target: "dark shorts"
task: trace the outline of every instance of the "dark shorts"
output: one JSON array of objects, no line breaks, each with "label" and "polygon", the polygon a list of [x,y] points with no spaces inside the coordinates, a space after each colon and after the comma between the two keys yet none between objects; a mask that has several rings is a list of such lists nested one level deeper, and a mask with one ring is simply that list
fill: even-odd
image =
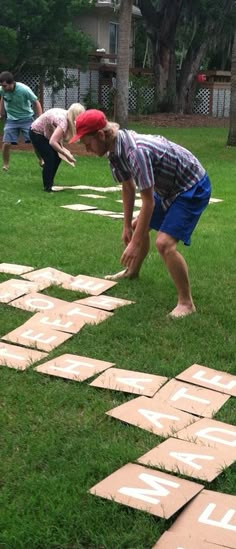
[{"label": "dark shorts", "polygon": [[29,130],[33,121],[33,118],[29,118],[27,119],[17,120],[13,120],[7,119],[4,127],[3,142],[4,143],[16,144],[18,143],[19,135],[22,134],[24,139],[25,144],[26,143],[30,143]]},{"label": "dark shorts", "polygon": [[191,241],[191,235],[202,213],[206,207],[209,201],[211,192],[211,184],[207,173],[203,178],[190,189],[178,195],[176,199],[166,211],[163,210],[161,198],[154,192],[154,196],[155,204],[149,227],[157,231],[161,231],[171,236],[177,240],[183,241],[185,245],[190,245]]}]

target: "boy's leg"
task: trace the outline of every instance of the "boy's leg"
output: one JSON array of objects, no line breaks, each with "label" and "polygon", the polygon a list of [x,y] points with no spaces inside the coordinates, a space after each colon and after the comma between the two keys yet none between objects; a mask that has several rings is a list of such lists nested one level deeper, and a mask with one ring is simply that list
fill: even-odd
[{"label": "boy's leg", "polygon": [[9,167],[10,153],[11,144],[17,144],[18,140],[19,131],[18,126],[18,121],[6,120],[5,127],[4,125],[3,142],[2,150],[3,164],[3,171],[7,171]]},{"label": "boy's leg", "polygon": [[[137,278],[139,275],[140,270],[143,262],[149,251],[150,245],[150,238],[148,233],[147,237],[144,238],[142,242],[142,248],[141,248],[139,257],[135,267],[132,271],[128,269],[126,269],[112,275],[108,275],[104,278],[111,280],[118,280],[122,278],[131,278],[129,279]],[[132,228],[134,232],[137,224],[137,219],[139,218],[136,218],[132,223]]]},{"label": "boy's leg", "polygon": [[164,262],[169,273],[176,287],[178,299],[176,307],[171,311],[170,316],[174,318],[185,316],[190,314],[196,311],[196,309],[192,298],[188,273],[188,267],[182,255],[178,252],[176,248],[178,241],[172,237],[160,231],[156,241],[156,245],[159,253]]},{"label": "boy's leg", "polygon": [[190,189],[180,194],[166,212],[157,237],[156,244],[157,248],[176,287],[178,299],[177,305],[169,315],[174,318],[184,316],[192,313],[196,310],[192,298],[188,273],[188,268],[184,258],[176,249],[179,239],[189,246],[191,239],[191,235],[197,224],[201,215],[209,202],[211,187],[207,173],[203,178]]},{"label": "boy's leg", "polygon": [[[107,278],[111,280],[117,280],[121,278],[137,278],[139,274],[142,264],[149,251],[150,245],[150,238],[149,234],[143,238],[143,243],[142,248],[140,254],[139,260],[136,265],[134,270],[132,272],[126,269],[117,273],[113,275],[107,275],[106,279]],[[150,222],[150,229],[154,229],[154,230],[158,231],[163,220],[165,214],[162,207],[161,200],[154,191],[154,198],[155,204],[152,216]],[[137,225],[138,217],[132,221],[132,228],[134,232]]]},{"label": "boy's leg", "polygon": [[142,240],[142,245],[140,251],[140,253],[135,266],[132,270],[128,269],[125,270],[125,272],[124,277],[129,278],[137,278],[139,275],[140,270],[144,260],[148,253],[150,248],[150,239],[149,232]]},{"label": "boy's leg", "polygon": [[9,167],[10,151],[11,144],[9,143],[3,143],[2,149],[3,165],[3,170],[6,171],[7,171]]},{"label": "boy's leg", "polygon": [[19,125],[19,129],[23,136],[25,144],[26,143],[31,143],[30,134],[30,130],[33,120],[33,118],[27,118],[29,119],[24,119],[20,121]]},{"label": "boy's leg", "polygon": [[[136,264],[135,268],[131,271],[129,269],[125,269],[125,270],[115,274],[116,275],[109,275],[109,279],[116,280],[122,278],[137,278],[144,260],[148,253],[150,248],[150,235],[148,234],[142,239],[142,247],[140,251],[140,255]],[[150,222],[150,229],[154,229],[158,231],[164,216],[164,213],[161,205],[161,201],[155,192],[154,197],[155,204],[152,216]],[[132,228],[134,232],[138,221],[138,217],[132,221]]]}]

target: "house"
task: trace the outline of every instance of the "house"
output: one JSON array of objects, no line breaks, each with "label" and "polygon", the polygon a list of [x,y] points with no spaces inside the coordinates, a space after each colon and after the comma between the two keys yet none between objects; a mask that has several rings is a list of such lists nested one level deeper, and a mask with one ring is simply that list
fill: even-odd
[{"label": "house", "polygon": [[[73,102],[80,102],[84,104],[88,107],[100,108],[107,110],[111,107],[112,95],[115,85],[119,25],[118,20],[118,10],[119,2],[114,2],[114,0],[97,0],[95,5],[91,8],[84,8],[79,16],[74,22],[75,26],[90,36],[94,43],[94,51],[90,56],[90,61],[87,69],[84,73],[79,67],[63,68],[65,76],[65,81],[67,82],[59,92],[54,93],[52,87],[41,83],[41,93],[40,97],[44,110],[51,108],[56,105],[63,108],[68,108]],[[130,70],[134,68],[135,21],[141,17],[141,12],[137,6],[133,4],[133,11],[130,40]],[[34,86],[32,86],[32,79],[26,75],[22,75],[20,80],[34,88],[39,87],[36,75],[34,75]],[[136,98],[134,93],[130,89],[130,101],[132,109],[135,109]],[[149,91],[145,101],[150,104],[153,100],[154,88]]]},{"label": "house", "polygon": [[[92,9],[83,10],[84,13],[78,18],[77,23],[78,28],[90,35],[96,47],[97,53],[101,53],[101,57],[104,63],[111,64],[116,64],[116,58],[118,42],[118,5],[119,3],[112,0],[98,0],[95,7]],[[133,5],[133,11],[131,32],[130,41],[130,66],[134,66],[134,32],[135,20],[141,16],[140,9]],[[108,57],[104,55],[108,53]]]},{"label": "house", "polygon": [[[84,8],[78,19],[75,22],[76,26],[81,30],[89,34],[93,41],[95,48],[93,53],[90,57],[90,61],[88,69],[85,73],[80,72],[79,90],[80,101],[84,101],[91,106],[101,105],[102,108],[108,109],[111,98],[111,92],[115,85],[115,80],[117,59],[118,37],[119,25],[118,21],[119,17],[118,8],[119,3],[112,0],[98,0],[93,8]],[[136,19],[141,17],[141,11],[135,6],[133,6],[133,11],[130,40],[130,67],[134,67],[135,23]]]}]

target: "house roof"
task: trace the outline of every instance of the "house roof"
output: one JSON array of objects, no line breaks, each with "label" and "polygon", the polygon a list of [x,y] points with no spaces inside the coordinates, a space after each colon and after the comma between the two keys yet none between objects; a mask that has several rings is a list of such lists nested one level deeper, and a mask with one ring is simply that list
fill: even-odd
[{"label": "house roof", "polygon": [[[110,8],[113,10],[115,9],[113,0],[97,0],[96,5],[96,7],[102,8],[105,7]],[[141,17],[141,13],[140,9],[136,6],[133,5],[132,12],[133,16]],[[116,8],[119,8],[119,2],[117,2]]]}]

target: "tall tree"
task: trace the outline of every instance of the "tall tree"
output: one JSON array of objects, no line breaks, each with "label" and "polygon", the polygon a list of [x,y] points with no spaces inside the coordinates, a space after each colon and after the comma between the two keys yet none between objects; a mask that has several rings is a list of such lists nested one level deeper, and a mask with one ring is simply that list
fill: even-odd
[{"label": "tall tree", "polygon": [[1,68],[7,68],[16,74],[20,72],[27,64],[33,66],[43,74],[48,69],[55,70],[59,67],[74,64],[81,64],[86,65],[89,50],[92,46],[91,41],[86,35],[75,28],[73,21],[83,7],[92,7],[94,0],[90,3],[86,0],[39,0],[35,2],[31,0],[1,0],[0,27],[0,36],[1,54],[0,58]]},{"label": "tall tree", "polygon": [[147,34],[152,45],[153,59],[153,67],[155,80],[156,94],[161,100],[166,95],[175,95],[176,87],[176,72],[175,49],[175,39],[178,21],[180,16],[184,0],[138,0],[137,4],[140,9],[143,16]]},{"label": "tall tree", "polygon": [[[187,112],[191,107],[192,91],[194,87],[195,77],[203,61],[209,53],[213,51],[220,42],[225,32],[225,22],[233,13],[235,0],[137,0],[144,18],[148,36],[152,44],[153,56],[153,67],[155,76],[157,96],[161,101],[165,96],[174,98],[176,96],[175,106],[178,111]],[[176,75],[176,51],[177,41],[181,43],[181,47],[183,54],[183,59],[178,79]]]},{"label": "tall tree", "polygon": [[119,23],[118,40],[117,69],[117,79],[116,86],[117,84],[116,99],[116,118],[121,127],[126,127],[128,120],[128,103],[129,81],[130,46],[132,12],[133,0],[121,0],[119,6],[119,12],[118,21]]},{"label": "tall tree", "polygon": [[195,77],[202,63],[210,53],[216,51],[217,47],[224,38],[227,29],[229,43],[231,38],[230,27],[234,11],[234,0],[198,0],[198,3],[194,0],[188,0],[184,5],[181,21],[181,30],[182,36],[186,36],[186,41],[183,40],[183,46],[185,49],[185,53],[182,64],[177,85],[177,112],[191,112],[196,82]]},{"label": "tall tree", "polygon": [[229,132],[227,141],[227,145],[232,146],[236,146],[236,30],[235,30],[233,46],[232,51],[231,74],[231,91],[230,114],[230,119]]}]

